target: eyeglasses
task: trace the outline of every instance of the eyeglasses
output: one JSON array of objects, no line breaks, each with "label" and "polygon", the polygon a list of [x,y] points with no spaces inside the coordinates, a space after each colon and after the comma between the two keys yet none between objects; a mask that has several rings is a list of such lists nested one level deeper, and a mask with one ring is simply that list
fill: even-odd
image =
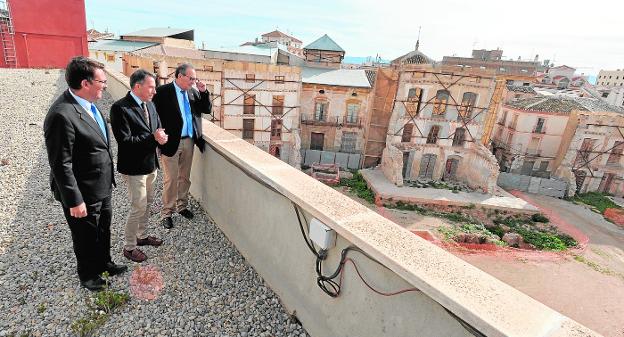
[{"label": "eyeglasses", "polygon": [[93,79],[93,81],[101,83],[105,85],[107,84],[107,80],[101,80]]},{"label": "eyeglasses", "polygon": [[183,75],[188,77],[190,81],[196,81],[199,79],[196,77],[192,77],[188,75]]}]

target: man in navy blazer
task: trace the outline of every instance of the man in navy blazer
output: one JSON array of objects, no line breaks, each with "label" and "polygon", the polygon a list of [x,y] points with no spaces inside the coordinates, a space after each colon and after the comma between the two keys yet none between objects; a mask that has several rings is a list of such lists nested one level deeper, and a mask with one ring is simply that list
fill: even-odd
[{"label": "man in navy blazer", "polygon": [[204,147],[204,141],[202,137],[202,113],[207,114],[211,113],[211,104],[210,95],[205,84],[198,80],[195,69],[189,64],[183,63],[176,68],[174,82],[157,87],[157,93],[153,100],[160,118],[162,125],[169,137],[168,142],[161,146],[163,173],[163,207],[161,214],[163,226],[168,229],[173,228],[172,214],[176,212],[188,219],[193,219],[193,213],[187,208],[188,196],[190,185],[190,174],[193,155],[194,143],[203,153]]},{"label": "man in navy blazer", "polygon": [[110,149],[110,135],[103,117],[94,103],[102,97],[102,93],[106,86],[106,77],[103,64],[80,56],[72,59],[66,67],[65,77],[69,88],[51,105],[44,122],[44,134],[50,169],[50,185],[56,200],[61,202],[64,213],[72,234],[73,246],[77,261],[77,272],[82,285],[90,290],[100,290],[106,285],[100,274],[106,271],[113,275],[126,271],[127,267],[113,263],[110,254],[110,227],[112,215],[111,196],[114,179],[114,172],[112,156]]},{"label": "man in navy blazer", "polygon": [[125,257],[135,262],[144,262],[148,256],[136,246],[159,246],[163,243],[159,238],[146,235],[145,231],[149,221],[149,211],[154,195],[154,190],[157,173],[158,161],[156,150],[158,145],[164,145],[167,141],[167,135],[163,130],[152,99],[156,91],[156,83],[154,75],[140,68],[130,76],[130,83],[131,89],[126,96],[114,103],[111,108],[111,126],[118,145],[118,156],[117,167],[127,183],[131,207],[127,217],[123,253]]}]

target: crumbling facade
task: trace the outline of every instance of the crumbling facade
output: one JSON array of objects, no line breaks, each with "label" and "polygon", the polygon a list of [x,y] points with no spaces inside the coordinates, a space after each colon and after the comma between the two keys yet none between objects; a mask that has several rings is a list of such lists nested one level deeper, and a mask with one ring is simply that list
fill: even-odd
[{"label": "crumbling facade", "polygon": [[154,54],[150,55],[124,55],[124,74],[129,75],[137,68],[144,68],[155,72],[158,76],[160,85],[174,80],[174,72],[177,65],[184,62],[192,63],[195,68],[198,78],[206,83],[212,95],[213,105],[212,116],[204,116],[217,125],[296,167],[300,166],[301,160],[300,149],[301,145],[300,134],[300,115],[301,71],[299,67],[285,65],[267,64],[239,61],[229,61],[214,59],[194,59]]},{"label": "crumbling facade", "polygon": [[457,73],[448,68],[439,68],[427,63],[431,60],[416,49],[392,62],[398,69],[398,83],[396,96],[389,124],[386,143],[381,162],[382,169],[386,177],[394,183],[401,186],[404,180],[414,180],[418,179],[459,181],[471,187],[487,193],[494,192],[499,170],[495,157],[491,153],[480,141],[483,131],[483,125],[489,113],[489,106],[496,84],[493,73],[484,71],[464,71]]},{"label": "crumbling facade", "polygon": [[365,129],[370,119],[370,114],[372,105],[375,70],[353,69],[341,69],[340,64],[345,51],[326,35],[320,38],[304,48],[304,53],[307,58],[306,66],[302,67],[301,118],[301,137],[304,161],[308,165],[317,162],[337,164],[343,168],[356,169],[361,167],[362,155],[365,144]]},{"label": "crumbling facade", "polygon": [[624,147],[624,110],[613,106],[595,105],[593,109],[579,110],[572,112],[565,131],[558,158],[555,163],[557,169],[555,174],[569,183],[569,195],[594,191],[612,194],[618,196],[624,196],[624,163],[623,159]]},{"label": "crumbling facade", "polygon": [[546,178],[550,178],[554,162],[559,150],[564,132],[568,122],[570,112],[575,109],[583,109],[582,105],[573,100],[555,96],[534,96],[521,99],[510,99],[504,104],[498,116],[492,139],[492,149],[498,161],[501,171],[519,174]]}]

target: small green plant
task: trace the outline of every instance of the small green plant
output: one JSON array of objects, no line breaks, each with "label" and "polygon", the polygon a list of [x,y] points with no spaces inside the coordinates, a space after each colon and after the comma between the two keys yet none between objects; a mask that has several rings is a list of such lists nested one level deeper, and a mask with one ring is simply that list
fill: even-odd
[{"label": "small green plant", "polygon": [[359,197],[365,200],[370,203],[374,203],[375,198],[375,194],[370,189],[360,173],[358,172],[353,173],[353,178],[348,178],[350,179],[345,178],[340,180],[340,185],[348,187],[349,189]]},{"label": "small green plant", "polygon": [[607,208],[622,208],[607,197],[609,195],[607,194],[596,192],[588,192],[583,194],[579,194],[572,198],[573,201],[579,202],[595,207],[602,215]]},{"label": "small green plant", "polygon": [[40,314],[42,314],[44,311],[45,313],[46,307],[45,303],[40,303],[37,307],[37,312]]},{"label": "small green plant", "polygon": [[549,222],[549,219],[547,217],[540,213],[536,213],[531,216],[531,220],[534,222],[547,223]]},{"label": "small green plant", "polygon": [[117,308],[128,302],[129,296],[127,293],[117,292],[110,289],[108,281],[109,277],[108,272],[105,272],[101,275],[106,282],[105,288],[89,299],[88,306],[90,310],[86,316],[75,321],[70,325],[73,332],[82,337],[87,336],[91,336],[96,329],[104,324],[112,312]]}]

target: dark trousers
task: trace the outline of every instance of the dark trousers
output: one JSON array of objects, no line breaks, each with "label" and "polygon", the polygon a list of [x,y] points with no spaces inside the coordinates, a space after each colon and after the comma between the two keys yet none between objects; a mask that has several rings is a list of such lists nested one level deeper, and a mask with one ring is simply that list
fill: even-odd
[{"label": "dark trousers", "polygon": [[106,263],[111,261],[110,250],[110,228],[112,217],[112,213],[111,196],[92,204],[86,205],[88,216],[81,218],[76,218],[71,216],[68,208],[63,207],[64,213],[70,228],[72,234],[73,246],[77,261],[77,269],[78,275],[81,281],[85,281],[93,278],[105,271],[105,267]]}]

